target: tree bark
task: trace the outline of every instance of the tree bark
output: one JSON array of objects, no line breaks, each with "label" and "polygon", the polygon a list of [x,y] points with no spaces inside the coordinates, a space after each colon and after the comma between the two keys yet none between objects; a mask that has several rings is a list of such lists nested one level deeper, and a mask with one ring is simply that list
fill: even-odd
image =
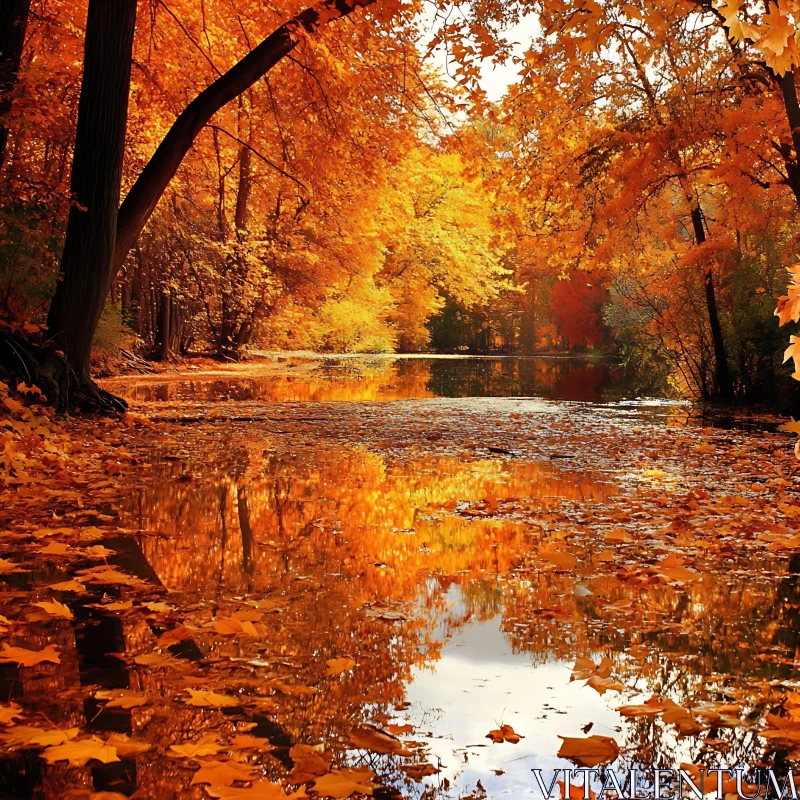
[{"label": "tree bark", "polygon": [[297,31],[312,33],[323,24],[348,15],[358,8],[370,5],[377,0],[326,0],[322,4],[305,10],[278,28],[246,56],[196,97],[178,117],[130,190],[120,208],[117,237],[111,268],[112,278],[121,266],[196,137],[217,111],[249,88],[297,46],[300,38]]},{"label": "tree bark", "polygon": [[89,360],[92,342],[114,274],[109,269],[116,239],[121,177],[124,150],[137,0],[90,0],[87,21],[84,64],[71,181],[72,198],[58,284],[50,307],[47,323],[51,337],[62,350],[80,381],[89,381]]},{"label": "tree bark", "polygon": [[0,4],[0,168],[4,164],[8,135],[8,127],[6,118],[12,108],[13,100],[13,91],[17,81],[30,5],[30,0],[3,0]]},{"label": "tree bark", "polygon": [[156,338],[156,350],[159,360],[166,361],[170,359],[171,331],[170,325],[171,307],[171,299],[169,290],[163,289],[161,294],[158,321],[158,330]]},{"label": "tree bark", "polygon": [[[704,285],[715,359],[715,375],[718,392],[723,399],[731,401],[734,397],[734,386],[727,359],[727,355],[717,307],[712,267],[709,266],[704,276]],[[705,244],[706,238],[702,212],[698,203],[692,196],[691,201],[691,218],[696,242],[698,246]]]},{"label": "tree bark", "polygon": [[251,153],[250,149],[246,147],[242,147],[240,152],[239,173],[239,181],[234,221],[237,233],[246,231],[248,226],[249,218],[249,200],[251,189]]},{"label": "tree bark", "polygon": [[800,206],[800,106],[796,88],[794,70],[790,70],[782,75],[774,75],[780,88],[789,125],[794,153],[794,159],[787,159],[786,163],[787,175],[790,186],[795,196],[796,201]]}]

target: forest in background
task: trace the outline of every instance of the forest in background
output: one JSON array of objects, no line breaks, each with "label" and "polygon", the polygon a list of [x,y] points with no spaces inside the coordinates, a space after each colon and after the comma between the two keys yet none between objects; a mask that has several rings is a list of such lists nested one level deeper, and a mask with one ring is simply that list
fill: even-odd
[{"label": "forest in background", "polygon": [[[705,0],[422,3],[386,1],[329,4],[283,55],[199,126],[128,248],[116,254],[95,340],[96,368],[120,347],[163,360],[198,351],[234,360],[250,349],[327,351],[614,352],[684,394],[767,403],[793,382],[782,363],[786,337],[777,324],[800,319],[797,286],[785,297],[786,275],[798,246],[800,116],[795,79],[797,3],[769,1],[765,7]],[[68,332],[43,327],[65,258],[68,220],[92,215],[77,186],[73,164],[89,14],[105,1],[15,0],[3,4],[0,127],[0,309],[14,333],[51,342],[75,365]],[[153,164],[153,153],[195,97],[221,80],[303,7],[246,0],[126,0],[130,13],[130,94],[123,121],[124,153],[117,190],[123,199]],[[500,101],[490,102],[480,84],[485,63],[514,63],[519,76]],[[535,18],[533,37],[517,50],[506,31],[524,17]]]}]

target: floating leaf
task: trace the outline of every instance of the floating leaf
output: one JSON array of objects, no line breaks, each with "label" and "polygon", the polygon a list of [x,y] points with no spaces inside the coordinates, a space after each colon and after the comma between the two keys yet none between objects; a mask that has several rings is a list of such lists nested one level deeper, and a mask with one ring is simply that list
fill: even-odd
[{"label": "floating leaf", "polygon": [[491,739],[494,744],[501,744],[505,742],[516,744],[524,737],[516,733],[511,725],[503,725],[498,729],[492,730],[484,737]]},{"label": "floating leaf", "polygon": [[543,549],[539,551],[539,558],[558,567],[569,570],[574,569],[577,563],[576,557],[566,552],[554,549]]},{"label": "floating leaf", "polygon": [[58,591],[69,591],[79,593],[85,593],[87,590],[84,584],[77,580],[72,580],[51,585],[47,588]]},{"label": "floating leaf", "polygon": [[348,671],[352,670],[356,663],[354,659],[347,657],[341,657],[343,658],[329,659],[326,662],[328,669],[326,674],[329,676],[335,676]]},{"label": "floating leaf", "polygon": [[32,667],[44,662],[49,662],[57,664],[61,663],[58,653],[57,645],[51,644],[39,651],[34,651],[19,647],[11,647],[4,643],[3,648],[0,652],[0,663],[15,663],[25,667]]},{"label": "floating leaf", "polygon": [[174,607],[162,602],[146,602],[142,604],[142,605],[149,610],[155,612],[161,612],[166,613],[175,610]]},{"label": "floating leaf", "polygon": [[585,738],[575,737],[561,737],[562,744],[558,752],[558,757],[572,760],[585,767],[592,767],[615,760],[619,754],[619,748],[615,740],[611,737],[596,735],[592,735]]},{"label": "floating leaf", "polygon": [[67,619],[73,619],[73,614],[70,608],[56,600],[52,600],[33,603],[33,605],[42,609],[52,616]]},{"label": "floating leaf", "polygon": [[289,782],[295,784],[304,784],[328,772],[332,761],[332,753],[324,752],[323,745],[315,746],[296,744],[289,750],[289,756],[295,764],[288,777]]},{"label": "floating leaf", "polygon": [[288,795],[287,796],[281,784],[272,783],[265,780],[261,780],[253,783],[251,787],[243,788],[212,786],[206,787],[205,790],[209,796],[218,800],[300,800],[308,797],[304,787]]},{"label": "floating leaf", "polygon": [[355,747],[366,749],[379,754],[393,754],[407,756],[413,755],[400,739],[372,725],[363,725],[352,730],[349,735],[349,740]]},{"label": "floating leaf", "polygon": [[318,793],[320,797],[341,799],[347,798],[356,793],[367,795],[372,795],[376,785],[371,782],[374,773],[365,767],[360,769],[350,769],[334,770],[314,781],[311,787],[312,791]]},{"label": "floating leaf", "polygon": [[14,719],[22,717],[22,708],[13,702],[7,705],[0,704],[0,725],[8,725],[13,723]]},{"label": "floating leaf", "polygon": [[190,705],[202,707],[231,707],[240,705],[240,701],[236,698],[206,690],[198,690],[189,688],[185,690],[192,696],[188,699],[183,701]]},{"label": "floating leaf", "polygon": [[43,747],[61,744],[75,738],[80,732],[80,728],[63,729],[52,728],[46,729],[30,726],[16,725],[0,735],[7,745],[13,747],[25,746],[30,747],[39,746]]},{"label": "floating leaf", "polygon": [[251,636],[255,637],[259,635],[252,622],[245,620],[243,621],[234,617],[229,618],[219,617],[213,622],[213,628],[218,634],[226,636],[241,635]]},{"label": "floating leaf", "polygon": [[109,763],[119,761],[116,749],[97,737],[91,737],[87,739],[70,741],[59,745],[48,747],[40,753],[40,757],[52,764],[58,761],[67,760],[72,766],[84,766],[89,760],[97,760],[103,763]]},{"label": "floating leaf", "polygon": [[124,709],[128,709],[145,705],[151,702],[151,696],[135,692],[125,689],[113,689],[111,690],[102,690],[95,693],[94,697],[99,700],[108,700],[103,708],[110,708],[119,707]]}]

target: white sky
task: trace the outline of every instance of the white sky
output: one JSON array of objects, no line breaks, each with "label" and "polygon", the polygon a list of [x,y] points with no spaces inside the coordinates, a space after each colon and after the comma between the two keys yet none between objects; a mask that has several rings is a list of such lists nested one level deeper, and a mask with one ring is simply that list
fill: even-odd
[{"label": "white sky", "polygon": [[[504,95],[509,85],[517,80],[520,67],[509,60],[503,65],[493,64],[490,59],[482,64],[480,84],[486,93],[490,101],[497,101]],[[511,27],[505,32],[504,39],[515,44],[512,49],[515,56],[522,56],[525,51],[529,49],[531,40],[540,34],[541,30],[536,16],[532,15],[524,18],[520,23]],[[438,65],[444,74],[448,74],[444,49],[440,47],[435,50],[432,56],[434,63]]]}]

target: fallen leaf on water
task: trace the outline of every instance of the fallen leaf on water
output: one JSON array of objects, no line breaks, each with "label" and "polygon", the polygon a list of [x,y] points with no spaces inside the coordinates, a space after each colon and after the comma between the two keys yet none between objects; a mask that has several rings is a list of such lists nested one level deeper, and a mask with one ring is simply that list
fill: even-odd
[{"label": "fallen leaf on water", "polygon": [[620,543],[625,543],[633,541],[633,537],[622,528],[608,531],[604,534],[604,539],[609,542]]},{"label": "fallen leaf on water", "polygon": [[5,725],[12,724],[14,719],[22,717],[22,711],[20,706],[12,702],[11,704],[5,705],[0,704],[0,724]]},{"label": "fallen leaf on water", "polygon": [[288,777],[289,782],[295,784],[304,784],[328,772],[332,759],[332,753],[324,751],[323,745],[314,746],[303,744],[296,744],[289,750],[289,756],[295,764]]},{"label": "fallen leaf on water", "polygon": [[149,610],[155,612],[164,612],[164,613],[175,610],[174,607],[162,602],[146,602],[142,604],[142,605]]},{"label": "fallen leaf on water", "polygon": [[498,729],[492,730],[484,737],[491,739],[494,744],[501,744],[505,742],[514,744],[518,743],[520,739],[525,737],[515,732],[512,726],[508,725],[503,725]]},{"label": "fallen leaf on water", "polygon": [[394,754],[408,756],[413,755],[400,739],[372,725],[364,725],[353,729],[349,735],[349,740],[355,747],[365,749],[381,754]]},{"label": "fallen leaf on water", "polygon": [[19,647],[11,647],[4,643],[3,648],[0,652],[0,663],[16,663],[25,667],[29,667],[37,665],[44,662],[49,662],[57,664],[61,663],[58,653],[58,648],[53,644],[48,645],[43,649],[39,651],[34,651]]},{"label": "fallen leaf on water", "polygon": [[213,628],[218,634],[226,636],[240,635],[253,636],[255,637],[259,635],[252,622],[247,620],[243,621],[234,617],[229,618],[219,617],[213,622]]},{"label": "fallen leaf on water", "polygon": [[543,549],[539,551],[539,558],[549,563],[565,569],[573,569],[577,563],[576,557],[563,551],[552,549]]},{"label": "fallen leaf on water", "polygon": [[134,657],[134,662],[140,665],[158,667],[166,666],[172,663],[173,661],[172,657],[158,652],[152,652],[154,653],[141,654]]},{"label": "fallen leaf on water", "polygon": [[143,582],[134,576],[129,575],[112,568],[91,571],[81,574],[81,580],[85,583],[94,583],[104,585],[126,585],[131,586],[140,584]]},{"label": "fallen leaf on water", "polygon": [[318,693],[318,688],[307,686],[300,684],[290,684],[280,680],[273,680],[268,684],[276,691],[291,696],[308,696]]},{"label": "fallen leaf on water", "polygon": [[658,574],[666,578],[672,582],[692,582],[700,579],[701,575],[683,566],[674,566],[658,569]]},{"label": "fallen leaf on water", "polygon": [[31,726],[18,725],[1,734],[0,736],[10,747],[25,746],[47,746],[61,744],[75,738],[81,730],[79,728],[63,729],[65,730],[55,728],[43,729]]},{"label": "fallen leaf on water", "polygon": [[239,750],[255,749],[270,750],[275,749],[267,738],[259,737],[245,733],[241,733],[234,736],[231,744],[234,749]]},{"label": "fallen leaf on water", "polygon": [[66,619],[74,619],[73,614],[70,608],[56,600],[52,600],[33,603],[33,605],[42,609],[50,615],[56,617],[60,617]]},{"label": "fallen leaf on water", "polygon": [[656,697],[652,697],[643,704],[623,706],[616,709],[623,716],[633,718],[643,716],[659,716],[667,723],[674,724],[680,733],[686,735],[693,735],[701,732],[705,728],[697,722],[690,712],[670,699],[659,701]]},{"label": "fallen leaf on water", "polygon": [[72,766],[84,766],[89,760],[97,760],[103,763],[109,763],[119,761],[116,749],[97,737],[91,737],[87,739],[70,741],[66,743],[46,748],[39,755],[50,764],[67,759]]},{"label": "fallen leaf on water", "polygon": [[367,795],[372,795],[376,785],[370,782],[375,773],[365,767],[360,769],[352,769],[334,770],[318,779],[312,784],[311,789],[322,797],[339,799],[347,798],[356,793]]},{"label": "fallen leaf on water", "polygon": [[191,639],[194,634],[184,625],[182,624],[162,634],[157,641],[157,644],[161,647],[167,647],[173,644],[177,644],[184,640]]},{"label": "fallen leaf on water", "polygon": [[202,707],[231,707],[240,705],[240,701],[236,698],[205,690],[198,690],[189,688],[185,690],[192,696],[188,699],[183,701],[190,705]]},{"label": "fallen leaf on water", "polygon": [[254,767],[234,761],[202,760],[198,762],[201,766],[194,775],[190,785],[207,783],[216,786],[229,786],[236,781],[252,781],[258,773]]},{"label": "fallen leaf on water", "polygon": [[171,753],[190,758],[198,756],[217,755],[223,748],[217,737],[217,735],[213,733],[203,735],[197,742],[186,742],[176,745],[171,745],[169,749]]},{"label": "fallen leaf on water", "polygon": [[570,677],[570,681],[577,680],[586,680],[595,675],[602,678],[606,678],[610,676],[612,670],[613,664],[610,658],[604,657],[599,664],[595,664],[592,660],[586,657],[580,656],[577,657]]},{"label": "fallen leaf on water", "polygon": [[125,689],[114,689],[112,690],[102,690],[95,693],[94,697],[99,700],[108,700],[103,708],[110,708],[119,707],[124,709],[128,709],[145,705],[152,701],[150,696]]},{"label": "fallen leaf on water", "polygon": [[69,544],[58,542],[52,542],[39,550],[39,554],[54,555],[65,555],[71,548]]},{"label": "fallen leaf on water", "polygon": [[407,724],[389,724],[385,725],[384,729],[388,732],[394,735],[399,735],[412,732],[414,730],[414,726],[410,724],[406,723]]},{"label": "fallen leaf on water", "polygon": [[558,757],[572,760],[586,767],[592,767],[615,760],[619,754],[619,748],[615,740],[611,737],[596,735],[592,735],[585,738],[575,737],[561,737],[562,744],[558,752]]},{"label": "fallen leaf on water", "polygon": [[2,558],[0,558],[0,574],[4,574],[22,571],[20,565]]},{"label": "fallen leaf on water", "polygon": [[286,796],[283,786],[264,780],[254,782],[250,788],[243,788],[212,786],[204,787],[209,796],[218,800],[300,800],[308,797],[304,787]]},{"label": "fallen leaf on water", "polygon": [[133,607],[133,601],[124,601],[122,602],[114,602],[110,603],[100,606],[100,608],[110,611],[118,611],[125,610],[129,609]]},{"label": "fallen leaf on water", "polygon": [[87,591],[85,585],[79,581],[75,579],[55,584],[48,586],[47,588],[58,591],[70,591],[78,593],[84,593]]},{"label": "fallen leaf on water", "polygon": [[413,764],[401,765],[401,769],[414,780],[418,782],[423,778],[431,775],[438,774],[440,770],[428,763],[422,764]]},{"label": "fallen leaf on water", "polygon": [[329,676],[335,676],[348,671],[352,670],[356,663],[354,659],[347,657],[341,657],[343,658],[329,659],[326,662],[328,667],[327,674]]},{"label": "fallen leaf on water", "polygon": [[86,553],[94,557],[102,558],[106,558],[116,553],[116,551],[107,548],[102,545],[94,545],[86,548]]}]

